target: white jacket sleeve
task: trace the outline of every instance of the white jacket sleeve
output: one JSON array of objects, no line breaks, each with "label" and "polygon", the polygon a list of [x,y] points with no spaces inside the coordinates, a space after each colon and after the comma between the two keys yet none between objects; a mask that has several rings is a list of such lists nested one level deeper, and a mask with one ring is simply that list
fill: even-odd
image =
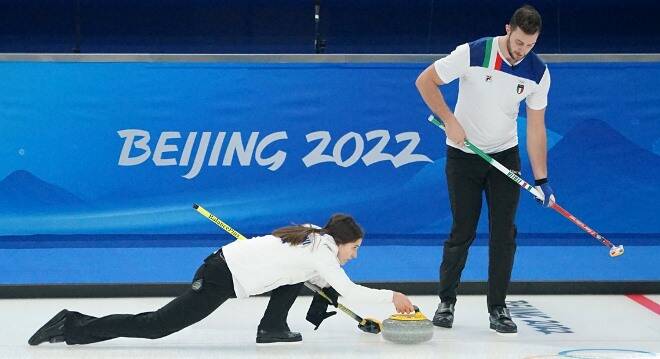
[{"label": "white jacket sleeve", "polygon": [[325,288],[329,286],[329,284],[320,276],[316,276],[314,277],[309,279],[308,281],[313,284],[321,288]]},{"label": "white jacket sleeve", "polygon": [[318,250],[314,251],[313,258],[315,268],[321,277],[341,295],[349,301],[360,301],[393,302],[393,291],[389,290],[372,289],[353,283],[348,277],[340,265],[335,254],[328,248],[322,245]]},{"label": "white jacket sleeve", "polygon": [[541,79],[537,90],[532,93],[526,98],[526,102],[527,106],[534,110],[539,110],[543,109],[547,106],[549,89],[551,80],[550,79],[550,74],[547,66]]},{"label": "white jacket sleeve", "polygon": [[460,45],[448,55],[434,62],[434,67],[440,79],[446,84],[464,75],[468,69],[470,64],[470,51],[468,43]]}]

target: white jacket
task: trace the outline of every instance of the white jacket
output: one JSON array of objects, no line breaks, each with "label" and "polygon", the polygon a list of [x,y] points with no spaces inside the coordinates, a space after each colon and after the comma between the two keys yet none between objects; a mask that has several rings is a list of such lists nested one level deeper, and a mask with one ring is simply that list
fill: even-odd
[{"label": "white jacket", "polygon": [[223,253],[228,266],[233,276],[235,291],[238,298],[244,298],[266,292],[281,286],[309,281],[321,287],[331,286],[341,295],[349,301],[365,301],[392,302],[394,293],[390,290],[384,290],[372,289],[353,283],[343,270],[337,257],[338,248],[332,236],[313,233],[301,245],[292,245],[282,242],[280,238],[270,235],[235,241],[223,247]]}]

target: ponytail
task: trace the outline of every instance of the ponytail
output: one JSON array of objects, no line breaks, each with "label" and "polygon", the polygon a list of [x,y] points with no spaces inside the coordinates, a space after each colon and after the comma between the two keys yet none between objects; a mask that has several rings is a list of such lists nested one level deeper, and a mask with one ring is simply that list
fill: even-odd
[{"label": "ponytail", "polygon": [[355,221],[350,215],[342,214],[334,214],[327,223],[324,228],[314,228],[308,225],[293,225],[280,228],[273,231],[272,235],[280,238],[283,243],[288,243],[292,245],[298,245],[304,242],[311,233],[324,234],[328,234],[333,237],[336,244],[344,244],[354,242],[364,237],[364,231]]},{"label": "ponytail", "polygon": [[292,245],[298,245],[304,242],[310,234],[315,233],[325,234],[326,232],[324,229],[308,227],[309,226],[295,225],[275,229],[272,233],[272,235],[280,238],[283,243],[288,243]]}]

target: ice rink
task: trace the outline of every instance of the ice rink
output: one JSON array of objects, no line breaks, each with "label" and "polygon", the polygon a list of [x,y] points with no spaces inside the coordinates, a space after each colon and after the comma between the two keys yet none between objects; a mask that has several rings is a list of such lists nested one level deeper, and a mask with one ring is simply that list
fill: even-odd
[{"label": "ice rink", "polygon": [[[302,332],[304,342],[292,344],[255,345],[256,327],[266,306],[267,296],[243,300],[231,299],[205,320],[167,337],[155,340],[124,338],[82,346],[45,343],[35,347],[28,346],[27,340],[39,327],[61,309],[65,308],[96,316],[118,313],[136,313],[155,310],[171,298],[60,299],[0,299],[0,315],[3,325],[0,341],[0,358],[256,358],[538,358],[637,358],[660,357],[660,295],[637,296],[638,301],[626,295],[510,295],[507,302],[519,331],[517,335],[502,335],[489,330],[485,296],[459,296],[456,308],[456,317],[453,329],[435,328],[431,342],[413,345],[402,345],[385,341],[381,336],[361,332],[353,320],[341,312],[325,321],[317,331],[304,318],[312,297],[300,296],[290,311],[288,322],[292,330]],[[393,313],[393,307],[388,305],[373,306],[357,303],[343,303],[358,314],[383,320]],[[432,317],[438,302],[436,296],[411,296],[413,301],[428,318]]]}]

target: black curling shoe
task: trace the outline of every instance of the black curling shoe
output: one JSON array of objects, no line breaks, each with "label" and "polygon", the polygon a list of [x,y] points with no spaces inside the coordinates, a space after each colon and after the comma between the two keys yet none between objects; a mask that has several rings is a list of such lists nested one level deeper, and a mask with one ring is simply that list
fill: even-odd
[{"label": "black curling shoe", "polygon": [[33,346],[38,345],[44,342],[56,343],[64,341],[64,325],[66,317],[68,312],[66,309],[61,311],[57,314],[51,319],[32,335],[32,337],[28,340],[28,344]]},{"label": "black curling shoe", "polygon": [[453,324],[454,316],[454,311],[455,303],[449,303],[443,302],[439,304],[432,321],[435,326],[447,328],[452,328]]},{"label": "black curling shoe", "polygon": [[516,324],[512,321],[509,309],[505,307],[501,306],[496,306],[491,309],[489,317],[490,325],[490,329],[494,330],[499,333],[506,334],[513,334],[517,333],[517,328]]},{"label": "black curling shoe", "polygon": [[273,343],[278,343],[301,342],[302,340],[302,336],[300,333],[287,330],[281,331],[267,331],[260,328],[257,333],[256,342],[260,344]]}]

